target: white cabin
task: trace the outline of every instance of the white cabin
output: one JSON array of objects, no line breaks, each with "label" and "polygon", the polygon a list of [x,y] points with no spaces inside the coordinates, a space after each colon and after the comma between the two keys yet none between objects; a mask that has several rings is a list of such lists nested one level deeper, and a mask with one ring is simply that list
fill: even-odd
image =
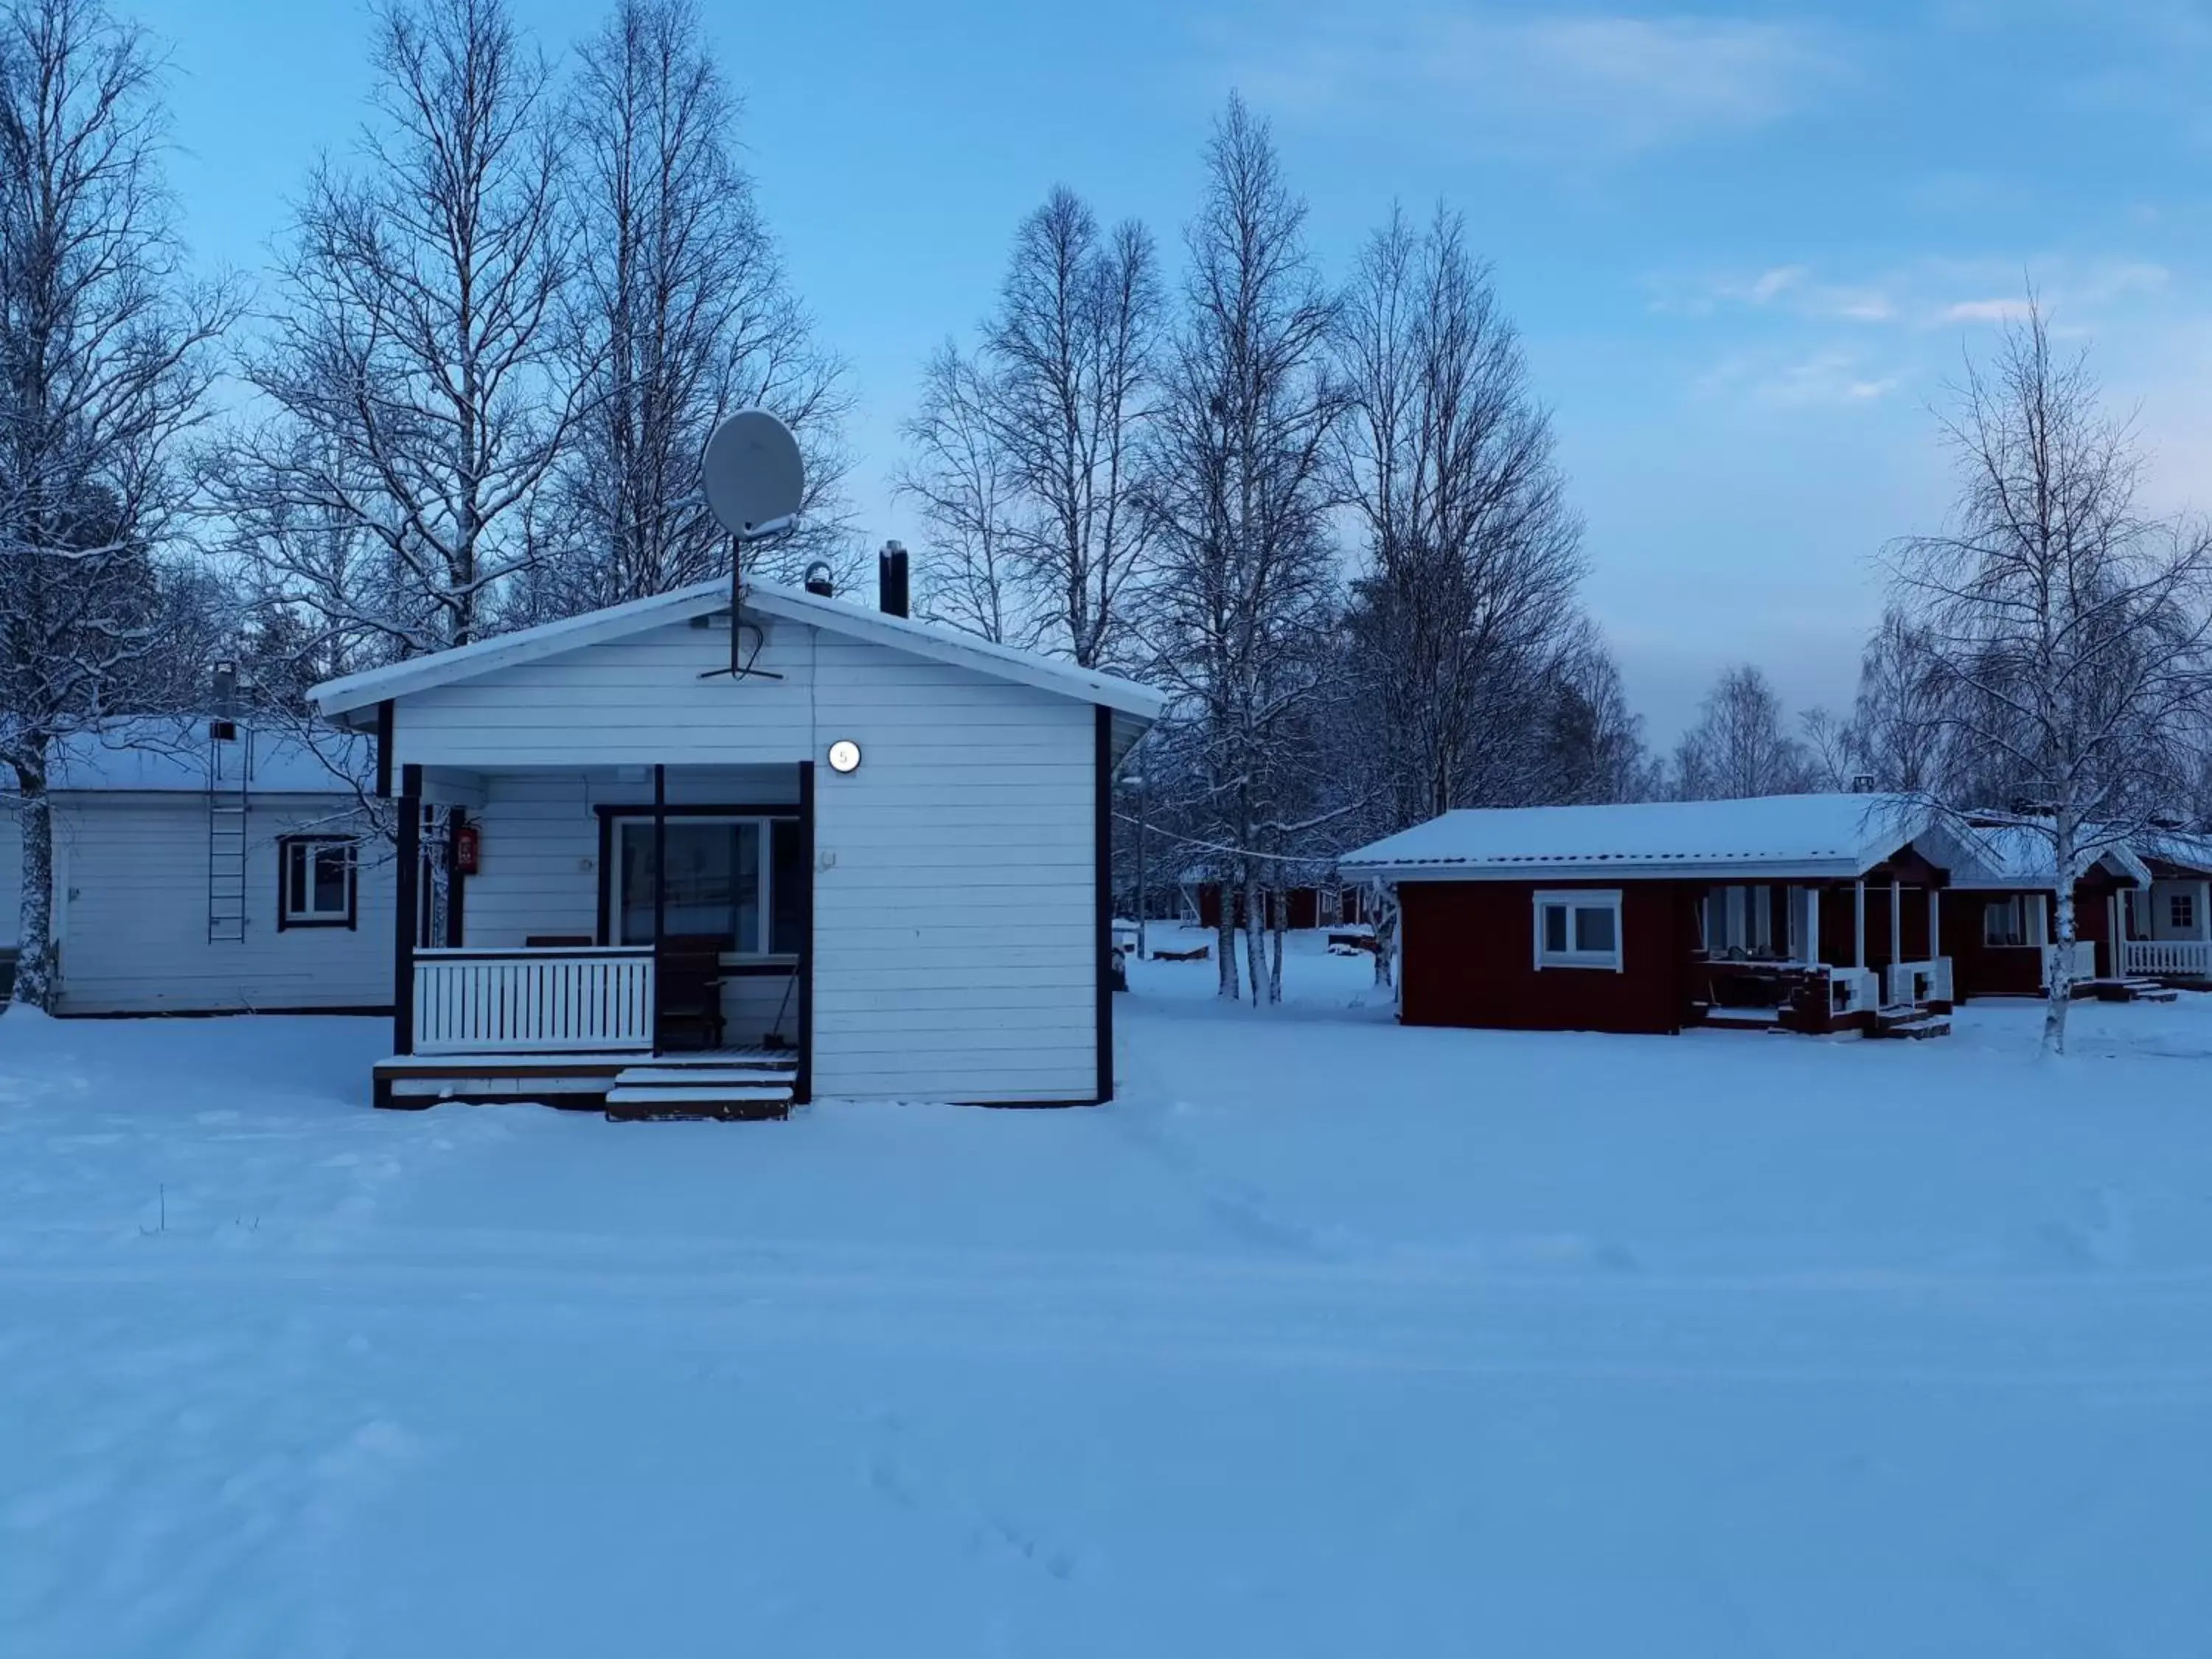
[{"label": "white cabin", "polygon": [[[313,736],[240,721],[132,720],[68,738],[51,758],[58,1014],[201,1014],[260,1012],[386,1012],[392,1007],[392,860],[374,835],[351,766],[368,775],[370,745],[342,733]],[[19,944],[21,845],[15,797],[0,793],[0,950]]]},{"label": "white cabin", "polygon": [[1113,1093],[1108,882],[1110,775],[1163,705],[1153,690],[802,590],[751,583],[733,631],[729,584],[717,580],[326,684],[313,696],[325,715],[378,737],[380,787],[400,803],[400,884],[411,886],[416,826],[442,819],[454,844],[472,850],[455,869],[447,936],[432,949],[407,928],[394,934],[395,1054],[376,1073],[380,1103],[420,1105],[441,1098],[650,1096],[672,1086],[678,1056],[712,1055],[736,1079],[746,1063],[778,1060],[791,1096],[1035,1104],[1090,1103]]}]

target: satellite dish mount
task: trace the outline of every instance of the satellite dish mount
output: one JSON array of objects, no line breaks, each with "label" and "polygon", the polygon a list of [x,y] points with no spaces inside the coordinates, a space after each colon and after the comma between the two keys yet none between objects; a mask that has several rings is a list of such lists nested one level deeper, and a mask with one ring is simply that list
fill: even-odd
[{"label": "satellite dish mount", "polygon": [[719,423],[707,442],[701,461],[701,486],[710,513],[732,538],[730,675],[781,678],[741,661],[739,607],[743,594],[743,559],[746,545],[787,530],[797,520],[804,495],[804,464],[796,440],[783,422],[763,408],[738,410]]}]

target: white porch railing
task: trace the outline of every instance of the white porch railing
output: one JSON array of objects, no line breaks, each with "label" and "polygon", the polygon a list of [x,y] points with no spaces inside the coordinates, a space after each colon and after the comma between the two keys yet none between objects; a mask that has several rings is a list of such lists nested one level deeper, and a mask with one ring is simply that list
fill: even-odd
[{"label": "white porch railing", "polygon": [[2129,939],[2123,949],[2124,972],[2129,975],[2191,977],[2212,977],[2212,940],[2151,940]]},{"label": "white porch railing", "polygon": [[1875,971],[1853,968],[1832,966],[1829,969],[1832,1013],[1839,1015],[1875,1012],[1879,1005],[1879,980]]},{"label": "white porch railing", "polygon": [[[2069,976],[2069,983],[2078,983],[2097,978],[2095,941],[2078,939],[2072,946],[2072,963]],[[2042,983],[2046,988],[2051,982],[2058,952],[2063,947],[2057,945],[2047,945],[2043,947]]]},{"label": "white porch railing", "polygon": [[651,1051],[654,1040],[654,956],[651,946],[560,948],[514,951],[465,948],[416,951],[414,974],[414,1049],[422,1054]]},{"label": "white porch railing", "polygon": [[1952,964],[1948,957],[1928,961],[1897,963],[1887,968],[1887,1001],[1889,1006],[1917,1006],[1930,1002],[1953,1001]]}]

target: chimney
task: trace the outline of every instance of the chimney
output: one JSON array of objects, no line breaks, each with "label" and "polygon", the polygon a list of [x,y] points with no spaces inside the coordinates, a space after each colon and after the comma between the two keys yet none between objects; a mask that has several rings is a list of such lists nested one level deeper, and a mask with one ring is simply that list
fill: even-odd
[{"label": "chimney", "polygon": [[903,617],[909,614],[909,568],[907,551],[899,541],[890,540],[886,542],[879,556],[879,608],[884,613]]},{"label": "chimney", "polygon": [[804,574],[804,586],[806,592],[819,597],[826,598],[834,597],[834,579],[831,567],[827,561],[816,560],[808,566]]},{"label": "chimney", "polygon": [[1863,794],[1875,793],[1877,781],[1874,775],[1868,773],[1854,774],[1850,781],[1850,793]]},{"label": "chimney", "polygon": [[235,720],[238,700],[238,673],[235,661],[222,659],[212,665],[212,698],[215,716],[210,723],[209,734],[211,741],[234,741],[236,737]]}]

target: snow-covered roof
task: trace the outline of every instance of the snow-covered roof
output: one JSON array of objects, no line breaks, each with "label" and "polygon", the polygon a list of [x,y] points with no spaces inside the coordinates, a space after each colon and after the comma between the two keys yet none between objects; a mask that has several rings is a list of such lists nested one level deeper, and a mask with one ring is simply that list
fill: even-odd
[{"label": "snow-covered roof", "polygon": [[1343,871],[1400,881],[1750,876],[1850,877],[1863,874],[1915,839],[1930,817],[1924,805],[1911,797],[1877,794],[1808,794],[1745,799],[1455,811],[1340,857]]},{"label": "snow-covered roof", "polygon": [[[1942,837],[1964,854],[1948,861],[1939,856],[1936,860],[1950,868],[1953,886],[1960,889],[2057,889],[2057,866],[2051,836],[2030,823],[1977,823],[1960,830],[1945,828]],[[2137,853],[2125,844],[2110,843],[2101,849],[2096,861],[2113,874],[2147,885],[2152,874]]]},{"label": "snow-covered roof", "polygon": [[[728,609],[729,583],[718,579],[332,680],[315,688],[310,696],[321,713],[334,719],[357,715],[376,703]],[[943,627],[773,583],[750,580],[744,590],[744,608],[763,616],[788,619],[1111,708],[1147,725],[1159,718],[1167,701],[1164,693],[1129,680],[993,643]]]},{"label": "snow-covered roof", "polygon": [[2155,830],[2137,839],[2134,848],[2143,858],[2197,872],[2212,873],[2212,836],[2202,832],[2175,830]]},{"label": "snow-covered roof", "polygon": [[364,736],[325,726],[305,730],[285,726],[256,726],[244,717],[234,721],[236,738],[220,741],[210,737],[211,716],[140,716],[111,720],[59,739],[50,750],[48,787],[59,792],[112,793],[206,792],[213,785],[233,788],[243,786],[258,793],[350,794],[374,772],[374,743]]}]

